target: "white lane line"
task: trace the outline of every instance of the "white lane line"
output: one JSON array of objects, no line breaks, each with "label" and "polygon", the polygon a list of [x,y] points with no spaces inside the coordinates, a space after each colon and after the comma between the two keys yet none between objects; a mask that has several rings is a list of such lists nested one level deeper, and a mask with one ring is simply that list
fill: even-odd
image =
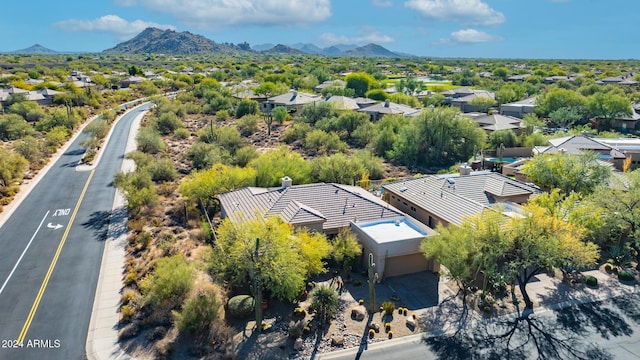
[{"label": "white lane line", "polygon": [[30,246],[32,242],[42,226],[50,211],[51,210],[48,210],[28,243],[17,261],[10,273],[0,289],[0,293],[1,295],[3,291],[8,282],[17,268],[22,259]]}]

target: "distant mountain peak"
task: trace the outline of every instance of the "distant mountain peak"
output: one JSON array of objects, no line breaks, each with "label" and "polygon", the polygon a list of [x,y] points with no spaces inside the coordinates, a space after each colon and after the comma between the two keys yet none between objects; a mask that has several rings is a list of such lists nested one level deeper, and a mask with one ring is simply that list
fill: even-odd
[{"label": "distant mountain peak", "polygon": [[235,54],[250,51],[248,44],[245,43],[238,45],[226,43],[218,43],[201,35],[193,34],[187,31],[179,32],[169,29],[166,30],[150,27],[144,30],[133,38],[127,41],[121,43],[110,49],[105,50],[105,52],[120,53],[154,53],[176,55],[193,55],[216,54]]},{"label": "distant mountain peak", "polygon": [[13,51],[13,53],[24,54],[57,54],[58,52],[45,47],[39,44],[35,44],[25,49],[24,49]]}]

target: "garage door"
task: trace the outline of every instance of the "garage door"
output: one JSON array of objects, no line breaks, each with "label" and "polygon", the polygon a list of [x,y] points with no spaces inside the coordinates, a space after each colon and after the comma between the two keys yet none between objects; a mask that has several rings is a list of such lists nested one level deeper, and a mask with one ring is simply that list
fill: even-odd
[{"label": "garage door", "polygon": [[428,262],[424,255],[420,253],[415,254],[393,257],[386,258],[385,263],[384,275],[387,277],[395,276],[412,273],[429,270],[428,266]]}]

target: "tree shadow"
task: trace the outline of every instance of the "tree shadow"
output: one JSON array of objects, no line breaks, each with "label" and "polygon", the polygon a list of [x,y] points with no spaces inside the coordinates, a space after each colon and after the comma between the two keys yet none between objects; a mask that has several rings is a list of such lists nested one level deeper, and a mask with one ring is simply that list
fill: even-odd
[{"label": "tree shadow", "polygon": [[548,319],[540,319],[533,316],[521,316],[502,320],[477,322],[469,323],[454,333],[440,336],[424,337],[423,341],[439,359],[525,359],[529,358],[546,359],[609,359],[611,355],[591,343],[587,343],[583,337],[557,323]]},{"label": "tree shadow", "polygon": [[373,319],[374,315],[373,313],[368,313],[368,317],[367,320],[366,325],[364,328],[363,334],[361,338],[359,348],[358,346],[358,351],[354,359],[359,360],[362,356],[364,352],[364,351],[368,349],[368,341],[369,327]]},{"label": "tree shadow", "polygon": [[108,235],[112,238],[116,238],[127,233],[127,223],[128,213],[124,207],[120,207],[110,211],[96,211],[90,214],[89,219],[81,225],[86,228],[92,230],[95,237],[102,241],[106,240]]}]

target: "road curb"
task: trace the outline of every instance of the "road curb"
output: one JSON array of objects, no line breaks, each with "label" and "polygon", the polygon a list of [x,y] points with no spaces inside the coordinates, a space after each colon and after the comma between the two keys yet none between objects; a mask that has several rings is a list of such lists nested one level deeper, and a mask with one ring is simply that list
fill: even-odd
[{"label": "road curb", "polygon": [[[90,360],[123,359],[128,360],[133,358],[126,354],[118,343],[119,305],[119,298],[112,295],[120,293],[122,286],[122,275],[125,264],[125,250],[127,242],[126,211],[122,217],[115,221],[111,220],[109,225],[101,263],[100,272],[95,294],[86,345],[86,357]],[[133,121],[129,130],[129,134],[125,150],[125,154],[136,149],[135,136],[145,113],[140,113]],[[116,189],[112,210],[123,208],[125,204],[124,196]],[[128,171],[134,168],[135,164],[132,160],[124,159],[121,167],[121,171]],[[137,110],[137,106],[128,111]],[[107,139],[103,148],[109,143]]]}]

